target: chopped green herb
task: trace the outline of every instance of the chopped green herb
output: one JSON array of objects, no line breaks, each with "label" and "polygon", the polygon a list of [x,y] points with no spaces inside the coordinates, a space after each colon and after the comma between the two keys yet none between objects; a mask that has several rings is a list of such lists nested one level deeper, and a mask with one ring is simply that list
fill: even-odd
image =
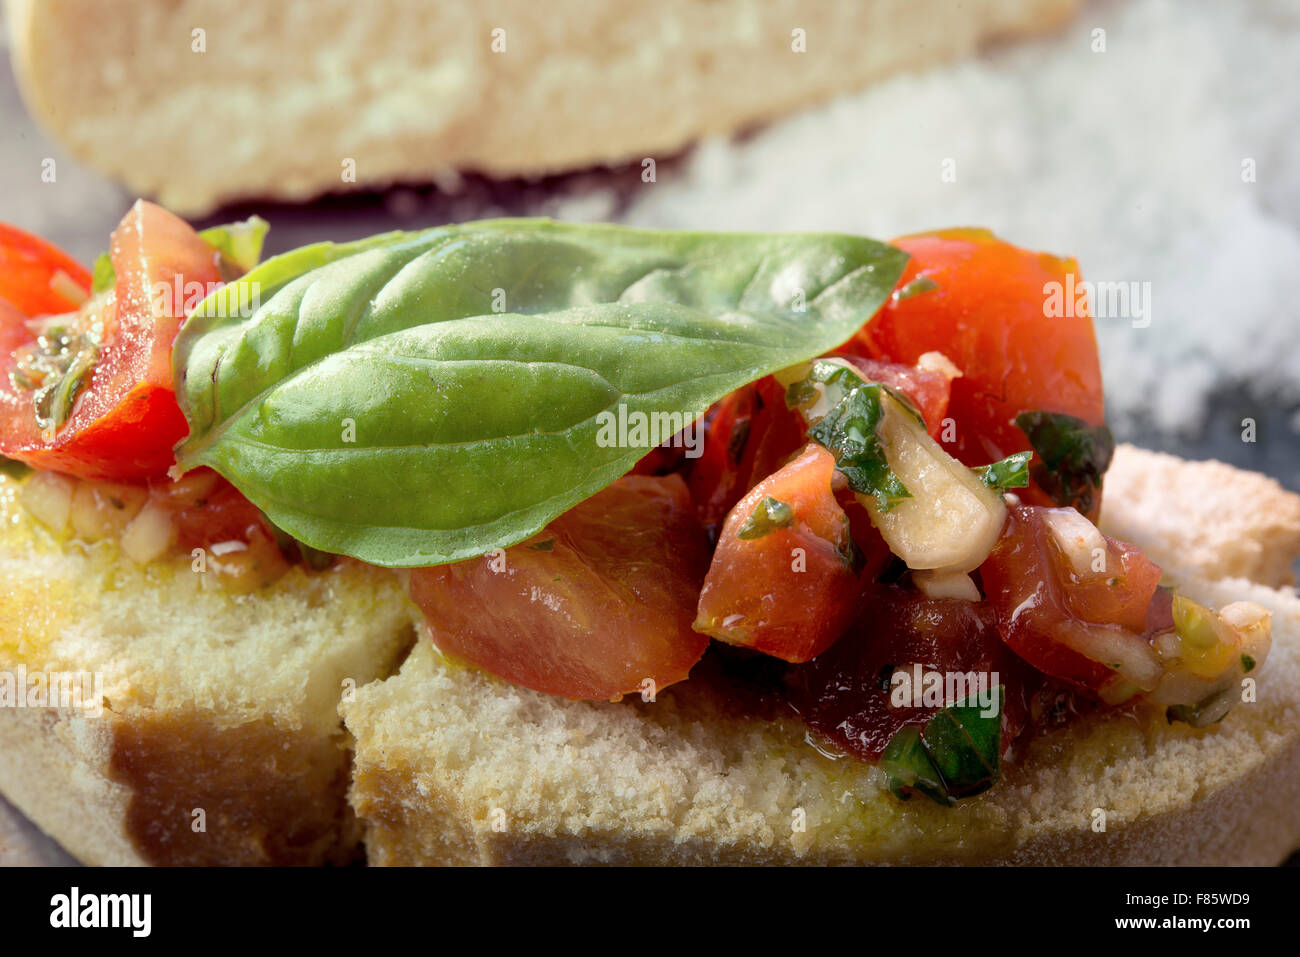
[{"label": "chopped green herb", "polygon": [[115,273],[110,254],[106,251],[97,256],[93,265],[91,293],[94,295],[113,288],[116,281]]},{"label": "chopped green herb", "polygon": [[1112,461],[1115,446],[1112,434],[1106,425],[1092,426],[1073,416],[1039,410],[1024,412],[1016,417],[1015,423],[1026,435],[1041,461],[1032,467],[1032,475],[1036,483],[1062,507],[1073,506],[1083,513],[1091,511],[1104,474]]},{"label": "chopped green herb", "polygon": [[[854,492],[874,496],[881,512],[888,512],[899,500],[910,497],[910,493],[890,467],[876,431],[884,416],[882,393],[889,390],[883,384],[866,382],[854,369],[842,363],[817,360],[812,363],[809,376],[787,388],[786,402],[790,407],[799,409],[809,424],[809,437],[829,450],[835,457],[837,469],[845,475],[849,486]],[[828,410],[818,418],[809,411],[824,393]],[[890,392],[909,413],[919,416],[907,401],[896,393]]]},{"label": "chopped green herb", "polygon": [[552,538],[541,541],[528,546],[532,550],[548,552],[553,550],[555,543],[555,539]]},{"label": "chopped green herb", "polygon": [[270,225],[260,217],[254,216],[244,221],[212,227],[201,231],[199,236],[220,253],[223,278],[229,282],[252,270],[260,261],[264,239]]},{"label": "chopped green herb", "polygon": [[940,804],[952,805],[959,799],[980,793],[995,784],[1000,774],[1001,720],[1004,690],[999,684],[996,713],[986,717],[980,704],[967,700],[936,712],[920,730],[913,726],[902,729],[892,737],[881,758],[891,792],[905,799],[913,792],[920,792]]},{"label": "chopped green herb", "polygon": [[973,469],[985,484],[994,489],[1005,489],[1026,487],[1029,483],[1028,463],[1032,456],[1032,452],[1020,452],[994,463]]},{"label": "chopped green herb", "polygon": [[1211,693],[1193,705],[1174,705],[1167,709],[1166,716],[1169,723],[1181,721],[1195,728],[1205,728],[1222,720],[1231,709],[1235,697],[1233,688],[1229,687]]},{"label": "chopped green herb", "polygon": [[929,277],[922,275],[914,279],[892,294],[894,301],[902,301],[917,295],[934,290],[939,288],[938,283]]},{"label": "chopped green herb", "polygon": [[880,765],[887,775],[887,785],[892,794],[907,801],[914,792],[920,792],[940,804],[951,806],[956,800],[947,789],[923,743],[921,730],[915,726],[907,726],[896,732],[889,742],[880,759]]},{"label": "chopped green herb", "polygon": [[787,527],[794,521],[794,511],[789,505],[770,496],[766,496],[757,504],[748,518],[736,534],[739,539],[751,540],[763,537],[781,528]]},{"label": "chopped green herb", "polygon": [[1249,673],[1256,667],[1256,662],[1254,658],[1248,654],[1241,654],[1241,662],[1244,673]]}]

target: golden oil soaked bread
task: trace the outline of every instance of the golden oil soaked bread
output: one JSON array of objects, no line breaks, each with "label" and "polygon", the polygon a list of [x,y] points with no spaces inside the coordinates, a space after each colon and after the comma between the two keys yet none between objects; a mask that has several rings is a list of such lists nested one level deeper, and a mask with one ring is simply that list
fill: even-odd
[{"label": "golden oil soaked bread", "polygon": [[[1267,481],[1226,467],[1181,463],[1127,446],[1118,451],[1116,467],[1131,487],[1148,468],[1164,485],[1165,495],[1144,494],[1133,504],[1108,486],[1105,507],[1193,598],[1218,606],[1241,598],[1256,601],[1273,611],[1274,646],[1258,685],[1258,702],[1239,705],[1220,726],[1201,731],[1180,724],[1145,727],[1131,718],[1093,717],[1032,740],[994,789],[949,810],[919,799],[901,804],[883,789],[879,770],[851,759],[829,760],[808,744],[799,721],[750,717],[706,682],[690,681],[664,691],[655,702],[572,703],[509,685],[480,671],[443,661],[424,636],[396,676],[366,687],[342,710],[356,747],[351,802],[364,825],[370,863],[930,863],[1042,863],[1275,864],[1300,842],[1300,607],[1296,593],[1218,574],[1241,563],[1168,534],[1158,512],[1176,502],[1188,527],[1222,530],[1228,522],[1261,547],[1246,567],[1268,575],[1291,563],[1298,547],[1267,516],[1294,512],[1298,499]],[[1197,486],[1212,479],[1271,499],[1272,507],[1195,493]]]},{"label": "golden oil soaked bread", "polygon": [[[671,154],[701,135],[732,132],[896,72],[936,64],[969,52],[984,41],[1056,28],[1076,10],[1076,0],[837,0],[661,0],[655,4],[509,1],[439,4],[397,0],[318,0],[245,5],[236,12],[222,0],[158,3],[153,0],[6,0],[16,72],[31,112],[52,136],[88,165],[183,214],[198,215],[227,200],[256,197],[297,200],[327,192],[406,181],[424,182],[460,168],[500,175],[530,175]],[[803,30],[807,53],[792,50],[794,30]]]},{"label": "golden oil soaked bread", "polygon": [[0,792],[77,857],[89,863],[314,863],[353,857],[358,833],[345,799],[350,758],[335,708],[348,678],[358,686],[391,672],[411,641],[403,587],[396,576],[350,562],[320,574],[297,569],[255,596],[234,597],[181,561],[141,571],[107,542],[88,548],[56,544],[15,502],[16,483],[0,475],[0,671],[100,672],[105,706],[101,716],[75,709],[0,708]]}]

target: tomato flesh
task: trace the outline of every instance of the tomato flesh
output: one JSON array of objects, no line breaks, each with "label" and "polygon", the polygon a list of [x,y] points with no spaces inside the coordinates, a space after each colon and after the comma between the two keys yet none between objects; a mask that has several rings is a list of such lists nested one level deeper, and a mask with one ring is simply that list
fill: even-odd
[{"label": "tomato flesh", "polygon": [[1005,695],[1002,717],[1002,751],[1007,752],[1027,721],[1026,694],[1037,682],[1003,645],[988,606],[957,599],[929,599],[912,590],[894,586],[876,586],[868,591],[866,611],[833,647],[810,662],[792,668],[787,677],[791,704],[812,729],[846,752],[875,762],[893,737],[903,727],[924,725],[942,706],[895,706],[891,701],[891,679],[895,669],[921,665],[925,671],[985,675],[988,688],[1001,684]]},{"label": "tomato flesh", "polygon": [[413,570],[411,577],[411,597],[425,614],[435,643],[446,653],[479,666],[518,685],[572,699],[605,700],[636,691],[657,690],[685,679],[709,642],[690,627],[709,559],[709,545],[681,477],[627,476],[554,520],[543,532],[511,548],[466,561]]},{"label": "tomato flesh", "polygon": [[[1105,554],[1099,557],[1099,572],[1080,575],[1052,537],[1048,521],[1049,509],[1024,505],[1011,508],[1004,532],[980,570],[981,580],[1007,646],[1038,670],[1096,694],[1114,686],[1123,670],[1141,686],[1143,666],[1149,660],[1148,627],[1161,575],[1159,567],[1131,545],[1103,536]],[[1083,638],[1093,634],[1098,651],[1090,654]]]},{"label": "tomato flesh", "polygon": [[768,376],[727,396],[715,407],[706,432],[701,456],[692,467],[689,480],[692,494],[707,529],[715,535],[738,500],[756,484],[779,468],[802,448],[807,441],[806,428],[801,416],[785,404],[785,391],[773,377]]},{"label": "tomato flesh", "polygon": [[[979,466],[1031,448],[1027,437],[1013,422],[1022,411],[1043,410],[1072,415],[1094,426],[1105,423],[1100,365],[1091,317],[1084,308],[1082,315],[1047,317],[1045,307],[1050,282],[1065,285],[1067,274],[1079,274],[1075,260],[1020,249],[981,229],[956,229],[899,238],[893,242],[912,256],[898,287],[901,291],[918,279],[930,280],[935,287],[904,298],[891,298],[842,350],[850,353],[894,362],[915,363],[924,352],[941,351],[963,374],[952,382],[948,413],[955,421],[955,431],[939,438],[950,453],[969,466]],[[1033,504],[1056,504],[1040,490],[1031,487],[1021,496]]]},{"label": "tomato flesh", "polygon": [[12,380],[17,351],[37,341],[36,333],[19,330],[9,316],[3,341],[10,346],[0,370],[0,414],[3,418],[0,453],[38,468],[55,470],[86,478],[129,480],[155,477],[164,473],[174,461],[172,449],[185,435],[188,427],[175,399],[171,373],[171,347],[189,304],[221,281],[217,253],[183,221],[155,205],[138,201],[114,231],[110,251],[117,278],[116,289],[86,304],[85,324],[93,320],[101,329],[96,363],[82,386],[69,417],[51,435],[40,428],[33,413],[32,393],[18,387]]},{"label": "tomato flesh", "polygon": [[[758,484],[734,506],[724,526],[700,596],[694,628],[713,637],[793,662],[806,661],[828,648],[848,627],[857,610],[860,592],[859,578],[851,566],[851,546],[848,519],[830,489],[835,465],[831,453],[812,443],[797,458]],[[788,509],[789,521],[783,527],[765,526],[757,537],[740,538],[754,514],[766,521],[763,503],[770,498]]]},{"label": "tomato flesh", "polygon": [[0,299],[5,300],[20,313],[28,317],[75,311],[89,294],[92,280],[87,270],[61,250],[46,241],[0,222]]}]

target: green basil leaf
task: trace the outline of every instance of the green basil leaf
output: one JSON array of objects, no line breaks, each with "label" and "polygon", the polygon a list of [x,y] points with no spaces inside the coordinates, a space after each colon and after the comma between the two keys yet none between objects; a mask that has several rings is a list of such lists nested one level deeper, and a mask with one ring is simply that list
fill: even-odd
[{"label": "green basil leaf", "polygon": [[736,534],[739,539],[751,540],[763,537],[777,530],[791,525],[795,517],[793,510],[789,505],[770,496],[765,496],[756,506]]},{"label": "green basil leaf", "polygon": [[1094,505],[1096,491],[1101,488],[1102,479],[1112,460],[1115,446],[1112,434],[1106,425],[1090,426],[1082,420],[1072,416],[1044,411],[1028,411],[1016,416],[1015,423],[1026,435],[1041,461],[1030,468],[1034,481],[1062,507],[1073,506],[1086,515]]},{"label": "green basil leaf", "polygon": [[958,703],[937,713],[926,725],[921,734],[922,741],[949,794],[956,798],[971,796],[990,788],[999,778],[1001,719],[1004,691],[999,684],[996,713],[985,717],[979,704]]},{"label": "green basil leaf", "polygon": [[115,272],[109,252],[105,251],[99,254],[93,263],[91,293],[95,295],[113,288],[116,281]]},{"label": "green basil leaf", "polygon": [[881,757],[881,765],[887,776],[887,786],[897,796],[905,798],[916,790],[940,804],[952,805],[959,799],[980,793],[995,784],[1000,775],[1001,717],[1006,694],[1000,684],[997,688],[996,714],[987,717],[978,703],[959,702],[934,714],[921,729],[911,726],[901,729],[891,739]]},{"label": "green basil leaf", "polygon": [[647,449],[602,441],[601,413],[683,414],[689,422],[728,391],[828,350],[847,339],[882,304],[900,275],[907,256],[891,246],[843,235],[763,235],[674,233],[524,220],[496,220],[380,237],[346,245],[318,244],[270,260],[208,297],[189,317],[172,351],[177,392],[192,432],[177,450],[180,472],[205,464],[224,474],[284,531],[315,548],[389,566],[431,565],[466,558],[521,541],[631,468]]},{"label": "green basil leaf", "polygon": [[1028,463],[1032,457],[1032,452],[1019,452],[1000,461],[973,469],[988,487],[1001,490],[1005,489],[1026,487],[1029,483]]},{"label": "green basil leaf", "polygon": [[909,799],[914,792],[919,792],[942,805],[955,805],[955,799],[947,790],[922,741],[921,729],[915,726],[908,726],[901,729],[892,736],[880,758],[880,765],[887,775],[886,784],[891,793],[903,800]]},{"label": "green basil leaf", "polygon": [[255,215],[244,221],[212,227],[199,232],[199,236],[220,253],[223,259],[237,274],[241,275],[253,269],[260,262],[263,243],[270,224]]}]

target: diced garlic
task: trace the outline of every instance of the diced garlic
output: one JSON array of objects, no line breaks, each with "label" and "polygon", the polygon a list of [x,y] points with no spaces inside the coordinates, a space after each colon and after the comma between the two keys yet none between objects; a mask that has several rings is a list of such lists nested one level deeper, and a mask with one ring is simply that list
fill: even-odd
[{"label": "diced garlic", "polygon": [[52,472],[37,471],[24,483],[21,494],[22,504],[33,517],[55,535],[62,536],[67,532],[76,482],[71,478]]},{"label": "diced garlic", "polygon": [[[1045,509],[1043,516],[1054,540],[1068,561],[1075,574],[1084,579],[1093,578],[1106,574],[1105,564],[1108,560],[1108,551],[1105,538],[1095,525],[1073,508]],[[1104,566],[1100,571],[1094,566],[1099,556]]]},{"label": "diced garlic", "polygon": [[975,473],[943,450],[927,433],[925,427],[890,394],[882,391],[881,400],[884,414],[877,431],[887,463],[911,494],[882,511],[873,496],[857,495],[892,552],[912,568],[967,573],[980,565],[990,552],[1005,525],[1007,508],[1000,493],[988,487]]},{"label": "diced garlic", "polygon": [[172,514],[157,504],[150,502],[126,526],[120,538],[120,546],[123,554],[139,565],[146,565],[165,555],[176,539],[176,529]]},{"label": "diced garlic", "polygon": [[918,570],[912,573],[912,580],[925,596],[932,599],[954,598],[976,602],[980,600],[980,593],[970,575],[965,573],[928,570]]}]

